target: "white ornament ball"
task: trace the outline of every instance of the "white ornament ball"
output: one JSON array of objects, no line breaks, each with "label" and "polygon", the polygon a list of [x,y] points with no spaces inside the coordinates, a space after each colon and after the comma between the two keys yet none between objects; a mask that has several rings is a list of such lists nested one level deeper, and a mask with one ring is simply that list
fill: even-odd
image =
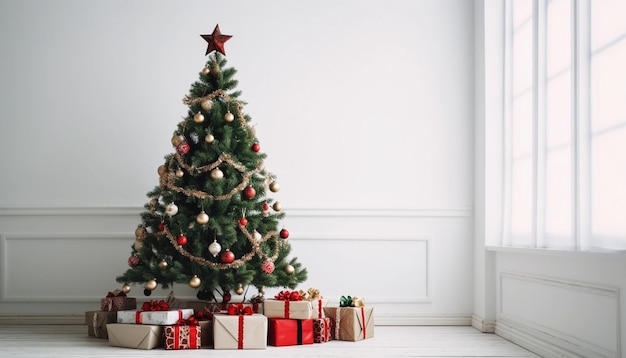
[{"label": "white ornament ball", "polygon": [[170,203],[166,208],[166,214],[169,216],[173,216],[177,214],[178,212],[178,208],[176,204],[174,203]]},{"label": "white ornament ball", "polygon": [[218,242],[214,240],[213,243],[210,244],[208,249],[212,256],[215,257],[221,252],[221,246]]},{"label": "white ornament ball", "polygon": [[209,216],[203,211],[199,214],[198,214],[196,219],[197,223],[201,224],[202,225],[207,224],[209,220]]},{"label": "white ornament ball", "polygon": [[214,142],[215,139],[213,135],[211,134],[207,134],[205,137],[205,142],[210,144],[210,143]]},{"label": "white ornament ball", "polygon": [[211,171],[210,176],[212,179],[217,180],[222,179],[224,176],[223,172],[218,168],[216,168]]}]

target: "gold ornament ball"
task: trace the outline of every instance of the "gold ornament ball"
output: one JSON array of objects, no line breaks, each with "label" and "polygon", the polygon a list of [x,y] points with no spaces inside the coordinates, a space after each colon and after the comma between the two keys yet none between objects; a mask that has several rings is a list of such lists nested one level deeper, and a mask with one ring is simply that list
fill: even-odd
[{"label": "gold ornament ball", "polygon": [[278,201],[273,204],[273,209],[276,211],[281,211],[282,209],[282,204]]},{"label": "gold ornament ball", "polygon": [[295,268],[292,265],[288,264],[284,267],[284,271],[289,274],[291,274],[295,272]]},{"label": "gold ornament ball", "polygon": [[175,147],[179,144],[184,140],[184,137],[180,135],[176,134],[174,134],[171,140],[172,145]]},{"label": "gold ornament ball", "polygon": [[167,171],[167,167],[164,165],[160,165],[158,168],[158,173],[160,176],[164,175]]},{"label": "gold ornament ball", "polygon": [[212,179],[217,180],[222,179],[224,176],[223,172],[218,168],[216,168],[211,171],[210,176]]},{"label": "gold ornament ball", "polygon": [[197,275],[195,275],[190,279],[189,284],[189,286],[193,288],[197,288],[201,286],[201,282],[200,278],[197,277]]},{"label": "gold ornament ball", "polygon": [[242,295],[244,293],[244,289],[241,284],[240,284],[236,290],[235,291],[236,294],[238,295]]},{"label": "gold ornament ball", "polygon": [[146,231],[145,227],[141,226],[139,226],[135,231],[135,235],[138,240],[142,239],[146,233]]},{"label": "gold ornament ball", "polygon": [[209,220],[209,216],[203,211],[199,214],[198,214],[196,219],[197,223],[201,224],[202,225],[207,224]]},{"label": "gold ornament ball", "polygon": [[205,109],[203,110],[207,111],[211,110],[213,105],[213,101],[209,99],[202,101],[201,104],[202,109]]},{"label": "gold ornament ball", "polygon": [[215,64],[211,67],[210,72],[211,74],[215,76],[215,75],[219,74],[220,70],[219,65],[217,64]]},{"label": "gold ornament ball", "polygon": [[273,181],[270,185],[269,187],[270,191],[274,192],[278,192],[280,189],[280,188],[279,184],[275,181]]},{"label": "gold ornament ball", "polygon": [[168,264],[166,260],[161,260],[158,265],[160,269],[166,269],[168,266]]},{"label": "gold ornament ball", "polygon": [[153,197],[150,201],[150,205],[151,207],[155,207],[158,203],[158,199],[154,198]]},{"label": "gold ornament ball", "polygon": [[234,115],[229,111],[225,114],[224,118],[226,122],[232,122],[234,119]]},{"label": "gold ornament ball", "polygon": [[210,69],[209,68],[205,66],[206,67],[203,67],[202,71],[201,71],[203,75],[206,75],[210,73]]},{"label": "gold ornament ball", "polygon": [[196,123],[202,123],[205,119],[204,115],[201,113],[199,112],[195,114],[193,118]]},{"label": "gold ornament ball", "polygon": [[205,137],[205,142],[210,144],[210,143],[214,142],[215,139],[213,135],[211,134],[207,134]]},{"label": "gold ornament ball", "polygon": [[156,280],[157,279],[152,279],[148,281],[147,280],[145,287],[145,288],[149,290],[153,290],[157,288],[158,284]]},{"label": "gold ornament ball", "polygon": [[134,243],[133,247],[136,251],[140,251],[142,249],[143,245],[142,241],[138,240],[137,239]]},{"label": "gold ornament ball", "polygon": [[128,284],[124,284],[122,287],[122,292],[127,293],[129,293],[131,290],[131,286]]},{"label": "gold ornament ball", "polygon": [[181,178],[184,176],[184,171],[182,169],[178,169],[175,173],[176,177]]}]

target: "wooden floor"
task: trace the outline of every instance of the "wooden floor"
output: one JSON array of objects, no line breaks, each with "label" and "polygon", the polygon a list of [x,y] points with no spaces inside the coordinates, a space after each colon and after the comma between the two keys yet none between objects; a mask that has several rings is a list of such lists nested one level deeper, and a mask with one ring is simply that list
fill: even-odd
[{"label": "wooden floor", "polygon": [[163,357],[289,357],[293,358],[310,357],[538,357],[538,356],[494,334],[484,334],[469,326],[376,326],[375,337],[357,342],[333,341],[326,343],[301,346],[283,347],[268,346],[266,350],[247,350],[233,351],[201,349],[197,350],[173,351],[160,349],[144,350],[110,347],[107,340],[87,336],[86,326],[72,325],[0,325],[0,357]]}]

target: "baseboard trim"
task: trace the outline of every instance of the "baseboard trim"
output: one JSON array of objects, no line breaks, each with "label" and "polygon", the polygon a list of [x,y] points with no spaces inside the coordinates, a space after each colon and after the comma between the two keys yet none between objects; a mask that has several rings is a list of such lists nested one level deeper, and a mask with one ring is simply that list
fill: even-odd
[{"label": "baseboard trim", "polygon": [[471,326],[483,333],[494,333],[495,331],[496,322],[495,321],[491,321],[485,320],[481,317],[477,315],[473,314],[471,317]]}]

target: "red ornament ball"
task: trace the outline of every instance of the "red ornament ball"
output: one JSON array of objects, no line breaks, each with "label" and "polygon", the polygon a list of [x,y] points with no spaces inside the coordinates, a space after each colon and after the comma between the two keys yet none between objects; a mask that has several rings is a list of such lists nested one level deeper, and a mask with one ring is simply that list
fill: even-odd
[{"label": "red ornament ball", "polygon": [[248,220],[244,217],[243,217],[239,219],[239,224],[242,226],[246,226],[248,222]]},{"label": "red ornament ball", "polygon": [[244,196],[248,199],[251,199],[255,197],[256,193],[256,190],[251,186],[249,186],[245,188],[243,192]]},{"label": "red ornament ball", "polygon": [[267,202],[263,204],[263,210],[265,211],[269,210],[269,206]]},{"label": "red ornament ball", "polygon": [[222,263],[231,263],[235,260],[235,256],[233,252],[227,249],[227,250],[222,253],[220,257]]},{"label": "red ornament ball", "polygon": [[280,237],[284,239],[287,239],[289,236],[289,231],[283,228],[280,232]]},{"label": "red ornament ball", "polygon": [[158,230],[160,231],[164,231],[165,227],[165,224],[162,222],[158,224]]},{"label": "red ornament ball", "polygon": [[140,258],[136,255],[131,255],[128,260],[128,262],[129,266],[133,268],[139,265],[140,263]]},{"label": "red ornament ball", "polygon": [[177,152],[181,155],[184,155],[188,153],[190,149],[190,147],[188,143],[186,142],[180,142],[176,147]]},{"label": "red ornament ball", "polygon": [[274,263],[268,259],[261,264],[261,270],[265,273],[269,275],[270,274],[274,271],[275,267]]},{"label": "red ornament ball", "polygon": [[253,152],[259,152],[260,150],[260,145],[258,143],[254,143],[251,148]]},{"label": "red ornament ball", "polygon": [[184,235],[179,235],[177,239],[177,243],[182,246],[182,245],[186,245],[188,241],[186,236]]}]

